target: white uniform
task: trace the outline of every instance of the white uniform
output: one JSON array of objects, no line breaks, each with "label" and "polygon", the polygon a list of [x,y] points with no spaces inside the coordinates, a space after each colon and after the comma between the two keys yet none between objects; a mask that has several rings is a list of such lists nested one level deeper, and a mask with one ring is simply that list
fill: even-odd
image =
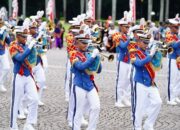
[{"label": "white uniform", "polygon": [[72,87],[75,89],[73,91],[74,95],[75,105],[73,115],[74,113],[73,122],[73,130],[80,130],[81,123],[85,106],[88,100],[89,106],[89,122],[87,130],[96,130],[96,125],[98,122],[99,118],[100,106],[100,102],[98,94],[95,88],[94,88],[90,91],[89,92],[77,86]]},{"label": "white uniform", "polygon": [[28,109],[29,113],[27,117],[27,124],[36,124],[37,120],[37,116],[38,102],[38,98],[37,89],[34,81],[32,77],[30,76],[22,76],[18,74],[16,74],[13,81],[12,101],[11,112],[11,116],[10,127],[14,129],[17,129],[18,127],[16,121],[17,123],[17,117],[18,111],[20,104],[20,102],[23,96],[24,96],[24,91],[26,95],[28,100],[27,101],[28,105]]},{"label": "white uniform", "polygon": [[74,99],[73,88],[74,90],[73,86],[74,87],[72,83],[73,77],[74,79],[74,75],[71,71],[71,73],[70,76],[71,74],[69,81],[70,79],[71,84],[70,85],[69,101],[68,110],[68,114],[67,119],[69,123],[69,125],[71,125],[73,121],[73,113],[75,104]]},{"label": "white uniform", "polygon": [[[118,64],[117,72],[116,87],[116,103],[117,105],[123,102],[126,103],[129,101],[130,101],[131,89],[130,77],[131,69],[131,65],[127,63],[119,61]],[[130,104],[126,104],[124,105],[128,105]]]},{"label": "white uniform", "polygon": [[72,77],[71,79],[72,75],[70,68],[71,70],[71,64],[69,58],[68,59],[66,65],[66,69],[65,82],[65,89],[64,87],[65,91],[65,100],[68,101],[69,101],[70,94],[71,92],[70,93],[71,89],[72,81],[73,78]]},{"label": "white uniform", "polygon": [[8,73],[10,69],[10,65],[8,57],[8,51],[6,47],[5,52],[3,55],[0,55],[0,90],[4,85],[4,81],[6,80],[7,76]]},{"label": "white uniform", "polygon": [[168,100],[171,101],[175,101],[175,100],[179,95],[180,97],[180,73],[178,69],[176,64],[176,60],[174,59],[168,59],[169,63],[168,64]]},{"label": "white uniform", "polygon": [[[141,126],[144,113],[146,113],[148,117],[145,122],[144,127],[144,128],[149,129],[153,129],[153,125],[154,125],[161,108],[162,101],[159,94],[158,88],[154,86],[147,87],[142,84],[136,82],[134,87],[133,102],[134,100],[133,117],[133,122],[135,130],[142,130]],[[150,110],[147,113],[146,109]],[[148,101],[149,105],[147,107],[147,103]]]}]

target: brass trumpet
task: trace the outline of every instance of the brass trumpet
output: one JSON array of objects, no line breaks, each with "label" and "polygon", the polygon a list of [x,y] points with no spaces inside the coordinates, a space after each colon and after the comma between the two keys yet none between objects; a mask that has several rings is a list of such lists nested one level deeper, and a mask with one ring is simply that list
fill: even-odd
[{"label": "brass trumpet", "polygon": [[114,55],[110,54],[112,55],[107,55],[100,53],[101,59],[103,62],[105,57],[106,58],[108,59],[108,62],[112,62],[114,59]]},{"label": "brass trumpet", "polygon": [[172,54],[174,51],[175,50],[171,47],[167,47],[169,48],[158,48],[158,51],[167,51],[168,54]]},{"label": "brass trumpet", "polygon": [[[103,49],[102,49],[98,46],[95,47],[100,51],[99,55],[100,53],[101,61],[104,61],[104,58],[107,58],[108,60],[108,62],[112,62],[114,59],[114,55],[113,54],[107,55],[106,55],[102,53]],[[92,53],[93,50],[88,50],[88,52]],[[94,47],[93,45],[92,47]]]},{"label": "brass trumpet", "polygon": [[47,30],[51,33],[55,32],[54,31],[55,26],[53,22],[49,22],[47,25]]}]

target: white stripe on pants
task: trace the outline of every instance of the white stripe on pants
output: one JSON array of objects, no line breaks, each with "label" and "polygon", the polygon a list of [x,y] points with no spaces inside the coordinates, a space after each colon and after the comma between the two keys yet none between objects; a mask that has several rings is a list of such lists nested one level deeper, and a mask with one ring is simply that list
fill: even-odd
[{"label": "white stripe on pants", "polygon": [[96,130],[96,126],[98,122],[99,118],[100,106],[100,102],[98,94],[95,88],[94,88],[90,91],[89,92],[77,86],[74,87],[75,103],[74,113],[73,126],[73,130],[80,130],[81,122],[84,110],[84,106],[88,100],[90,108],[89,115],[89,124],[87,130]]},{"label": "white stripe on pants", "polygon": [[171,59],[171,61],[169,58],[169,63],[168,70],[169,68],[168,77],[168,100],[173,100],[178,96],[180,95],[180,72],[177,67],[176,62],[176,60],[175,59]]},{"label": "white stripe on pants", "polygon": [[25,77],[27,76],[22,76],[18,74],[16,74],[14,78],[13,85],[12,99],[11,108],[11,122],[10,127],[14,129],[18,128],[17,123],[17,116],[20,103],[21,100],[25,93],[28,99],[28,109],[29,113],[27,119],[27,123],[31,124],[35,124],[37,121],[37,116],[38,102],[38,98],[37,89],[34,81],[31,76]]},{"label": "white stripe on pants", "polygon": [[[159,92],[157,87],[152,87],[154,86],[148,87],[147,87],[142,84],[136,82],[135,85],[135,97],[134,95],[135,101],[134,113],[134,118],[133,122],[134,124],[135,130],[141,130],[142,120],[146,108],[147,109],[148,107],[148,117],[145,122],[146,125],[150,127],[148,128],[153,128],[153,126],[155,122],[160,111],[161,106],[162,102]],[[148,102],[149,102],[149,104],[145,103]]]},{"label": "white stripe on pants", "polygon": [[121,62],[121,60],[118,64],[118,70],[116,86],[116,102],[119,103],[123,101],[123,99],[130,99],[131,92],[130,88],[131,89],[130,77],[131,69],[131,65],[124,62]]}]

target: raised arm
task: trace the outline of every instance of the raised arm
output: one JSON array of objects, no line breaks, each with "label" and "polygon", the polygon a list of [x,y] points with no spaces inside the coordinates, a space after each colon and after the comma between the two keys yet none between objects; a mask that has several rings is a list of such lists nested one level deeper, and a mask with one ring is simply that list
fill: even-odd
[{"label": "raised arm", "polygon": [[146,58],[142,59],[141,59],[137,56],[136,55],[134,62],[132,63],[136,66],[140,67],[144,66],[144,65],[152,60],[152,58],[149,54]]},{"label": "raised arm", "polygon": [[85,70],[86,69],[94,62],[95,58],[92,58],[92,57],[88,59],[84,62],[82,62],[78,60],[72,65],[79,70]]}]

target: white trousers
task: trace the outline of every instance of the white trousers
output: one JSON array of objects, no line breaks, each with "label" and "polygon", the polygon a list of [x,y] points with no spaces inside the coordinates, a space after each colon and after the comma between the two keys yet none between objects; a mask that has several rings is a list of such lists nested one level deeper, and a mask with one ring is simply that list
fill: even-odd
[{"label": "white trousers", "polygon": [[70,90],[72,83],[72,77],[71,79],[72,75],[70,68],[71,70],[71,64],[69,58],[68,59],[66,65],[66,69],[65,82],[65,97],[68,98],[70,93],[71,89]]},{"label": "white trousers", "polygon": [[3,85],[4,85],[4,81],[6,80],[7,76],[8,73],[10,69],[10,65],[8,57],[8,51],[6,48],[5,53],[6,54],[0,55],[0,86]]},{"label": "white trousers", "polygon": [[123,101],[123,99],[129,99],[130,101],[131,89],[130,75],[131,73],[131,65],[120,61],[119,63],[118,61],[117,72],[116,87],[116,102],[119,103]]},{"label": "white trousers", "polygon": [[176,60],[174,59],[169,59],[168,68],[168,99],[169,101],[173,100],[178,96],[180,96],[180,72],[177,67],[176,62]]},{"label": "white trousers", "polygon": [[40,62],[39,64],[34,67],[33,69],[33,73],[35,77],[35,79],[39,88],[39,100],[41,100],[43,90],[45,86],[45,83],[46,79],[44,69],[41,64]]},{"label": "white trousers", "polygon": [[13,84],[12,96],[11,109],[11,118],[10,127],[14,129],[16,129],[18,128],[17,123],[17,117],[18,111],[22,97],[23,97],[25,93],[28,99],[27,101],[28,105],[28,109],[29,113],[27,117],[27,121],[26,122],[30,124],[36,124],[37,120],[38,101],[38,97],[37,90],[35,83],[31,76],[25,77],[27,76],[22,76],[18,74],[17,73],[14,77]]},{"label": "white trousers", "polygon": [[[161,106],[162,102],[159,92],[157,87],[151,86],[152,87],[147,87],[142,84],[136,82],[134,88],[135,89],[134,92],[133,99],[134,103],[133,116],[133,122],[135,130],[142,130],[141,125],[142,125],[142,121],[144,114],[146,111],[147,108],[149,111],[147,113],[148,118],[146,119],[145,124],[147,126],[150,128],[153,128],[153,126],[157,118],[160,111]],[[148,102],[149,104],[145,103]]]},{"label": "white trousers", "polygon": [[44,70],[47,71],[48,67],[48,62],[46,54],[43,54],[41,57],[43,65]]},{"label": "white trousers", "polygon": [[[74,86],[72,83],[70,87],[69,100],[68,109],[68,113],[67,118],[68,122],[72,123],[73,121],[73,115],[75,103],[74,100],[74,95],[73,91],[75,86]],[[73,81],[74,75],[75,74],[71,73],[71,76],[69,80]]]},{"label": "white trousers", "polygon": [[28,98],[25,93],[23,97],[22,97],[20,101],[18,114],[20,115],[24,115],[24,113],[25,115],[24,110],[27,109],[28,103]]},{"label": "white trousers", "polygon": [[88,100],[89,106],[89,124],[87,130],[96,130],[96,126],[98,122],[99,118],[100,106],[100,102],[98,94],[95,88],[94,88],[89,92],[77,86],[75,86],[74,89],[74,94],[75,98],[74,96],[75,102],[74,112],[73,125],[73,130],[80,130],[81,123],[83,115],[84,109],[84,107]]},{"label": "white trousers", "polygon": [[[73,92],[75,86],[71,83],[70,86],[69,101],[67,117],[68,122],[71,123],[73,122],[74,109],[75,105],[75,101],[74,96],[75,96]],[[85,113],[85,115],[89,115],[89,103],[86,97],[86,101],[84,102],[86,102],[84,106],[83,116]],[[74,74],[72,73],[71,73],[71,79],[69,80],[72,80],[73,83]],[[83,121],[84,117],[84,115],[82,118]]]}]

